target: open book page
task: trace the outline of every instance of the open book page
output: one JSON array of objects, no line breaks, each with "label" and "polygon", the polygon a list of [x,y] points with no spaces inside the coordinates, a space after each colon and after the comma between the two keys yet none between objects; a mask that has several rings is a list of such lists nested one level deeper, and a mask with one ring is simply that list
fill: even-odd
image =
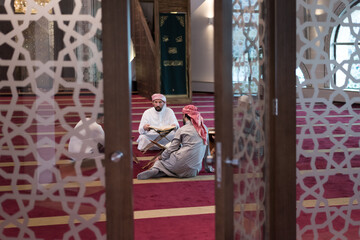
[{"label": "open book page", "polygon": [[149,129],[152,129],[156,131],[169,131],[174,129],[177,127],[170,125],[166,126],[158,127],[150,126]]}]

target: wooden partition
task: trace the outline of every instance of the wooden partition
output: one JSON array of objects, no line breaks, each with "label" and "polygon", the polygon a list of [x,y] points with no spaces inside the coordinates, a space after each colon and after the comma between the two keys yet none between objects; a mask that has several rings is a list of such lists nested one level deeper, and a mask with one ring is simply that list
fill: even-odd
[{"label": "wooden partition", "polygon": [[130,20],[130,0],[111,0],[102,2],[103,50],[104,76],[104,109],[105,118],[104,127],[106,133],[105,138],[106,145],[105,156],[106,206],[106,239],[121,240],[134,240],[133,189],[132,157],[131,132],[131,97],[130,86],[129,61],[130,31],[128,23]]},{"label": "wooden partition", "polygon": [[[161,53],[160,46],[159,13],[186,13],[186,68],[187,94],[183,95],[166,95],[168,103],[187,103],[191,102],[192,94],[191,80],[190,57],[190,0],[153,0],[155,1],[147,0],[132,0],[132,40],[133,38],[136,54],[135,62],[136,68],[136,74],[137,90],[139,94],[150,99],[151,95],[156,92],[161,92],[161,70],[160,59]],[[154,7],[154,33],[151,32],[148,26],[141,7],[140,2],[152,2]]]},{"label": "wooden partition", "polygon": [[132,16],[132,39],[134,43],[136,55],[135,60],[135,65],[137,88],[138,93],[143,96],[149,98],[155,92],[159,92],[160,88],[159,76],[158,65],[158,53],[156,49],[155,43],[143,13],[139,0],[132,0],[133,7]]}]

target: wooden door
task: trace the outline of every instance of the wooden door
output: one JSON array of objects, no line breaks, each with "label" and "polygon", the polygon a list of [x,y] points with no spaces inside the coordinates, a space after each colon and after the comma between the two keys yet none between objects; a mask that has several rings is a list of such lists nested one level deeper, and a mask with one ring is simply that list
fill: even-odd
[{"label": "wooden door", "polygon": [[187,22],[185,13],[160,13],[160,52],[161,80],[160,78],[161,86],[161,93],[168,95],[188,95],[188,87],[186,53],[186,41],[187,37],[186,34]]},{"label": "wooden door", "polygon": [[[294,119],[295,88],[288,79],[295,77],[295,39],[295,24],[289,20],[295,7],[292,1],[278,0],[260,1],[262,9],[266,8],[266,36],[259,46],[262,50],[264,63],[259,71],[264,74],[255,93],[248,93],[255,106],[262,106],[263,109],[252,109],[253,116],[259,110],[261,119],[261,138],[265,143],[253,145],[253,150],[257,150],[258,154],[263,150],[261,172],[247,173],[243,176],[262,179],[262,186],[260,190],[261,202],[255,202],[256,216],[261,216],[261,224],[254,233],[251,229],[255,225],[248,219],[240,222],[233,218],[246,211],[251,214],[251,210],[236,206],[234,198],[234,172],[239,175],[243,161],[234,157],[234,140],[239,138],[233,128],[234,116],[234,104],[242,94],[234,94],[232,78],[232,18],[233,6],[231,1],[215,0],[215,88],[216,132],[216,162],[217,171],[215,180],[216,192],[216,239],[233,239],[242,235],[262,238],[279,239],[280,235],[285,239],[295,239],[295,123]],[[131,162],[130,103],[130,79],[128,62],[129,50],[129,1],[103,2],[104,86],[105,131],[115,133],[107,135],[106,162],[107,220],[108,224],[107,233],[109,239],[133,239],[132,176]],[[118,160],[112,161],[111,156],[118,151],[124,155]],[[236,231],[242,227],[242,232]],[[285,38],[284,30],[288,34]],[[279,12],[284,14],[274,14]]]},{"label": "wooden door", "polygon": [[[106,127],[108,132],[106,142],[114,142],[113,146],[109,144],[107,159],[114,150],[114,145],[125,147],[116,150],[122,151],[125,159],[130,157],[130,138],[126,131],[131,128],[125,126],[125,122],[129,122],[129,99],[115,91],[130,92],[125,87],[128,81],[118,81],[128,75],[127,60],[127,33],[128,1],[104,1],[103,26],[101,22],[101,5],[99,1],[1,1],[0,86],[1,95],[0,112],[0,143],[2,168],[0,172],[1,185],[4,189],[0,192],[2,209],[0,239],[67,239],[72,238],[105,239],[104,226],[104,197],[103,188],[106,182],[109,205],[107,217],[110,224],[108,234],[110,239],[131,239],[132,229],[132,210],[124,207],[131,205],[131,179],[129,175],[130,164],[123,160],[118,163],[107,162],[107,173],[108,179],[104,180],[103,156],[96,144],[102,143],[101,119],[96,117],[102,113],[102,96],[106,95]],[[104,29],[104,69],[102,62],[102,29]],[[113,117],[119,118],[120,125],[110,125]],[[106,80],[105,93],[103,93],[103,68]],[[120,215],[127,221],[117,221]],[[97,133],[95,142],[92,129]],[[110,212],[115,206],[119,211]],[[124,65],[114,67],[118,62]],[[121,188],[113,190],[114,185]]]},{"label": "wooden door", "polygon": [[130,0],[117,1],[113,0],[102,2],[103,44],[104,79],[104,97],[105,127],[106,137],[105,167],[106,183],[106,202],[107,224],[107,239],[129,240],[134,238],[133,222],[132,183],[133,183],[132,162],[131,133],[131,77],[129,69],[130,23],[130,18],[129,14]]},{"label": "wooden door", "polygon": [[[295,161],[295,22],[295,2],[280,0],[256,1],[235,1],[215,0],[215,100],[216,134],[216,176],[215,180],[216,194],[216,239],[295,239],[296,234]],[[241,104],[245,101],[247,108]]]},{"label": "wooden door", "polygon": [[[233,167],[223,160],[227,158],[232,159],[232,146],[233,142],[232,119],[232,85],[231,81],[232,77],[231,65],[232,61],[231,18],[232,6],[231,1],[227,1],[215,0],[214,26],[214,36],[215,50],[214,54],[215,84],[215,118],[216,140],[216,166],[215,187],[216,215],[216,239],[233,239],[233,195],[232,191],[233,187]],[[230,104],[226,107],[222,107],[224,103]]]}]

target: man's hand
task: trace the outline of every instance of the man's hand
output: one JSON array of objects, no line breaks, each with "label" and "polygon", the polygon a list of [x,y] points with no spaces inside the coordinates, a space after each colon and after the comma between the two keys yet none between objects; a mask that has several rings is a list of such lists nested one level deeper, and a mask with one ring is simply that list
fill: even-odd
[{"label": "man's hand", "polygon": [[149,131],[150,124],[145,124],[143,127],[143,128],[145,131]]},{"label": "man's hand", "polygon": [[155,161],[161,160],[160,156],[159,156],[155,158]]}]

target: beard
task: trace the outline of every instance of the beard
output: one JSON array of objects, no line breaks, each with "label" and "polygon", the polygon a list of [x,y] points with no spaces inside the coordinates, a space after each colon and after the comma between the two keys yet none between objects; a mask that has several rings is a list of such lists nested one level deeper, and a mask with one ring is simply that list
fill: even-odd
[{"label": "beard", "polygon": [[184,116],[183,119],[183,125],[186,125],[186,122]]},{"label": "beard", "polygon": [[158,106],[157,107],[156,105],[155,110],[159,112],[162,110],[162,107]]}]

